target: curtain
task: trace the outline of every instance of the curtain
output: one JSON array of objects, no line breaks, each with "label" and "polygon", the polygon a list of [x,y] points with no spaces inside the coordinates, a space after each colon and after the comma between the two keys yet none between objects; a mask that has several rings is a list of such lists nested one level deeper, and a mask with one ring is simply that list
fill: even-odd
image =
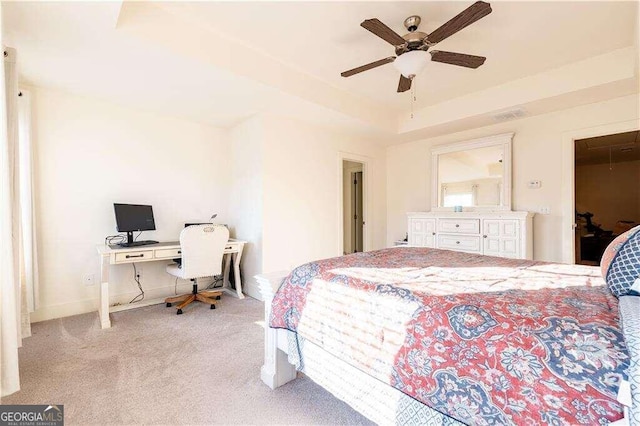
[{"label": "curtain", "polygon": [[18,89],[15,49],[2,46],[4,62],[0,72],[0,102],[0,363],[0,395],[4,396],[20,390],[18,355],[18,349],[22,343],[22,339],[31,335],[29,313],[34,311],[38,304],[38,280],[34,204],[30,107],[29,93],[20,93]]},{"label": "curtain", "polygon": [[18,143],[19,167],[20,229],[21,234],[20,257],[20,284],[22,292],[22,305],[23,309],[22,322],[22,337],[29,337],[32,333],[28,313],[34,312],[39,306],[39,291],[38,262],[36,236],[33,164],[33,148],[31,134],[31,100],[30,93],[25,90],[21,90],[18,95]]},{"label": "curtain", "polygon": [[15,73],[15,50],[3,47],[4,63],[0,70],[1,87],[0,100],[2,111],[0,115],[0,309],[0,378],[1,392],[3,396],[19,390],[18,349],[21,343],[21,310],[22,306],[19,276],[19,248],[20,244],[18,206],[17,200],[18,166],[17,140],[18,136],[17,115],[17,77]]},{"label": "curtain", "polygon": [[471,188],[472,200],[472,206],[476,206],[478,203],[478,197],[479,185],[477,184],[472,184]]}]

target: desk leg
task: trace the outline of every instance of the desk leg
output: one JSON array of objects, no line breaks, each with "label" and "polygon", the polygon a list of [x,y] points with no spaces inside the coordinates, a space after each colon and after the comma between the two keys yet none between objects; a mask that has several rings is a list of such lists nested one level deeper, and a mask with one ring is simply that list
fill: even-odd
[{"label": "desk leg", "polygon": [[98,310],[101,328],[103,329],[112,327],[109,316],[109,270],[110,266],[109,259],[109,255],[102,255],[101,262],[101,276],[100,299]]},{"label": "desk leg", "polygon": [[231,254],[225,254],[224,256],[223,279],[223,288],[231,290],[229,276],[231,264]]},{"label": "desk leg", "polygon": [[243,249],[242,244],[237,253],[233,254],[234,278],[237,295],[240,300],[244,298],[242,291],[242,286],[240,272],[240,263]]}]

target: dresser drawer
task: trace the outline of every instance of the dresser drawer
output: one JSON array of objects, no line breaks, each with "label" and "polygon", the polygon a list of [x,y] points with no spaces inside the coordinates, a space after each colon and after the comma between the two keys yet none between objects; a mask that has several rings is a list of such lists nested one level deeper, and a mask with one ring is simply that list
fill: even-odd
[{"label": "dresser drawer", "polygon": [[475,234],[480,234],[480,219],[438,219],[438,232],[458,233]]},{"label": "dresser drawer", "polygon": [[153,259],[153,250],[146,250],[144,251],[135,251],[120,253],[116,253],[115,258],[117,264],[121,262],[126,263],[138,261],[147,260]]},{"label": "dresser drawer", "polygon": [[480,253],[481,251],[480,236],[465,236],[461,235],[439,234],[438,237],[438,248],[443,249],[471,252]]},{"label": "dresser drawer", "polygon": [[177,248],[173,249],[156,249],[154,252],[154,257],[157,258],[166,258],[170,259],[174,258],[181,257],[181,249]]}]

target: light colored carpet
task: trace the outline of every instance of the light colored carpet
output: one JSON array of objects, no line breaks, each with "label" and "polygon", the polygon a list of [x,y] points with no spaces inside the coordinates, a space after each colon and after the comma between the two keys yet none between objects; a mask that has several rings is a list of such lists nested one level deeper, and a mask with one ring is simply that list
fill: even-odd
[{"label": "light colored carpet", "polygon": [[112,314],[112,329],[100,330],[97,314],[88,314],[34,324],[32,337],[24,340],[24,346],[20,351],[21,391],[2,400],[2,404],[64,404],[66,424],[351,424],[369,424],[368,420],[303,376],[273,392],[259,380],[259,372],[263,357],[263,328],[258,324],[263,318],[263,303],[250,298],[240,300],[225,295],[215,311],[202,304],[187,307],[183,315],[175,316],[175,309],[158,305]]}]

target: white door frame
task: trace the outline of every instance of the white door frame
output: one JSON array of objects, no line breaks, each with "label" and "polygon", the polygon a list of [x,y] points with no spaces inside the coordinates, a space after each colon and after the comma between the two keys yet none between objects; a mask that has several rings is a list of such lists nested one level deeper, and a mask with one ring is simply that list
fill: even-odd
[{"label": "white door frame", "polygon": [[563,215],[562,236],[562,254],[563,262],[573,264],[575,263],[575,170],[575,140],[640,130],[640,119],[631,120],[592,127],[584,129],[567,131],[562,134],[562,211]]},{"label": "white door frame", "polygon": [[344,199],[343,201],[344,194],[343,185],[344,187],[343,161],[350,161],[362,163],[363,183],[363,251],[369,251],[371,242],[370,233],[372,222],[369,215],[371,203],[369,192],[369,164],[371,160],[369,157],[359,155],[345,152],[338,152],[338,209],[337,213],[338,219],[338,237],[339,242],[337,248],[337,255],[343,255],[344,251]]}]

